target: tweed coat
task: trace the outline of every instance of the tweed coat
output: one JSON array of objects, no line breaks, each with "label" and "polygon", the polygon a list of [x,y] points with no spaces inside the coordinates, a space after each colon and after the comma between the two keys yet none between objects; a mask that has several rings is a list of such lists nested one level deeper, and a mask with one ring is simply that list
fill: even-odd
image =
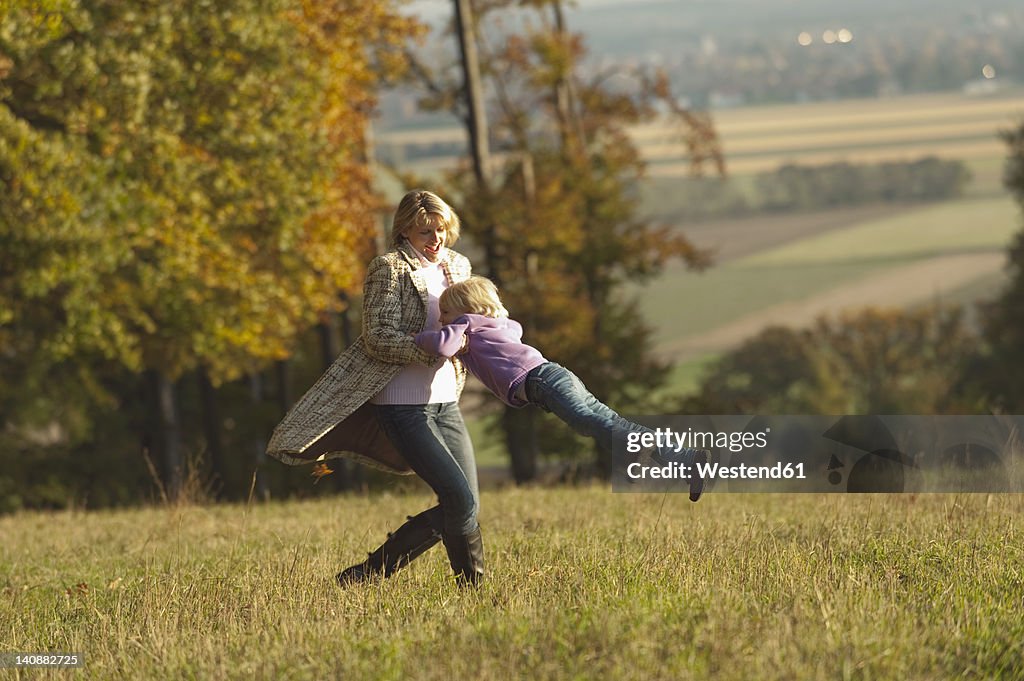
[{"label": "tweed coat", "polygon": [[[407,474],[413,472],[379,427],[370,400],[406,365],[415,361],[433,367],[441,360],[414,345],[413,335],[423,330],[427,319],[428,293],[421,262],[409,244],[405,242],[397,248],[375,258],[368,266],[364,288],[362,332],[359,338],[335,360],[322,376],[294,405],[275,429],[268,446],[267,454],[285,463],[295,465],[344,456],[392,473]],[[447,248],[441,264],[451,284],[465,279],[471,274],[469,259]],[[461,395],[467,373],[461,362],[455,359],[457,394]]]}]

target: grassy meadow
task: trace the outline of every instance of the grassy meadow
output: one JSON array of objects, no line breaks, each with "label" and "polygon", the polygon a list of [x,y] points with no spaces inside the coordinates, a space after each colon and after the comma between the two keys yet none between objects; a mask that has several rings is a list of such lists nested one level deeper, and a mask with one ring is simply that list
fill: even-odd
[{"label": "grassy meadow", "polygon": [[[682,495],[615,495],[602,486],[573,489],[511,489],[484,493],[481,518],[487,551],[488,580],[477,592],[456,589],[439,546],[394,578],[340,590],[331,576],[376,544],[397,521],[431,503],[419,493],[256,505],[158,507],[134,511],[29,513],[0,518],[0,649],[82,652],[86,663],[74,678],[450,679],[562,678],[669,679],[849,679],[1022,678],[1024,653],[1024,572],[1023,499],[1018,495],[764,495],[710,494],[694,505]],[[69,671],[14,673],[11,678],[67,678]]]}]

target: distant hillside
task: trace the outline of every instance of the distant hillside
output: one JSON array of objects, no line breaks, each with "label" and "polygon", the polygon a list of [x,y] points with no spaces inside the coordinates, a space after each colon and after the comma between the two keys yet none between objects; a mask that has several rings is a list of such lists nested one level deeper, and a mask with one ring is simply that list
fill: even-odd
[{"label": "distant hillside", "polygon": [[[583,35],[587,55],[580,68],[580,77],[609,79],[616,71],[624,75],[638,65],[661,68],[671,81],[676,95],[693,108],[717,110],[752,104],[842,100],[967,89],[975,94],[994,93],[1024,82],[1024,5],[1016,0],[982,0],[970,4],[954,0],[869,0],[853,3],[830,0],[639,0],[614,2],[583,0],[575,5],[566,2],[569,30]],[[409,124],[414,118],[416,94],[406,85],[393,98],[384,98],[385,128]],[[500,13],[501,21],[485,21],[483,32],[492,46],[500,43],[502,31],[519,31],[526,16],[535,28],[542,20],[532,11]],[[448,33],[439,33],[423,47],[429,63],[455,62],[455,46]],[[438,27],[451,18],[451,4],[434,0],[420,0],[409,7]],[[629,90],[636,81],[628,76],[614,80],[614,86]]]},{"label": "distant hillside", "polygon": [[1022,11],[1019,3],[1012,0],[984,0],[968,3],[957,0],[865,0],[853,3],[846,0],[711,0],[688,2],[673,0],[639,0],[634,2],[590,3],[584,0],[569,12],[572,29],[585,33],[593,53],[619,56],[640,54],[659,50],[671,52],[679,48],[680,38],[690,35],[710,34],[719,38],[763,36],[780,31],[794,34],[805,27],[848,25],[852,28],[894,31],[913,26],[946,26],[955,28],[981,21],[994,12],[1019,17]]}]

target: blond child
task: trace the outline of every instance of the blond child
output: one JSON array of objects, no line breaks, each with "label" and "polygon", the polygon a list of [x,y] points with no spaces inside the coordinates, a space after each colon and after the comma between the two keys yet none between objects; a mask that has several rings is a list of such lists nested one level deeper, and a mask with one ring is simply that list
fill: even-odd
[{"label": "blond child", "polygon": [[[632,432],[651,432],[647,428],[626,420],[591,394],[576,375],[561,365],[548,361],[537,349],[522,342],[522,326],[509,317],[493,282],[483,277],[474,276],[445,288],[439,299],[441,330],[425,331],[415,335],[415,343],[426,352],[446,357],[458,356],[469,371],[507,405],[518,407],[534,404],[554,414],[578,433],[592,437],[611,455],[614,435]],[[694,462],[707,460],[703,450],[685,449],[673,458],[693,469]],[[704,482],[698,474],[690,477],[690,499],[695,502],[703,492]],[[665,453],[658,453],[658,458],[665,459]]]}]

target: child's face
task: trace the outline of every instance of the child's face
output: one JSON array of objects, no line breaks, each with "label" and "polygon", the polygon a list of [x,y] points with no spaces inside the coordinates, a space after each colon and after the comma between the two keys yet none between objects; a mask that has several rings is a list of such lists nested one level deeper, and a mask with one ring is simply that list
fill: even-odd
[{"label": "child's face", "polygon": [[440,320],[441,324],[449,324],[459,317],[466,313],[465,311],[453,309],[452,307],[444,304],[439,304],[440,314]]}]

